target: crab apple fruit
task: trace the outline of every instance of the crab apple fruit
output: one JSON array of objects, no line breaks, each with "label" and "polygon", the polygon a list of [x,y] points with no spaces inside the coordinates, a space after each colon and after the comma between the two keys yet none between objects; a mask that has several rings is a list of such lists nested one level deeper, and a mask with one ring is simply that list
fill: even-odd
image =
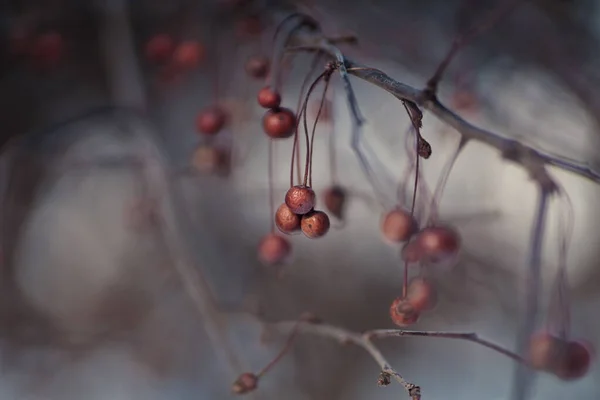
[{"label": "crab apple fruit", "polygon": [[407,241],[417,230],[417,223],[415,219],[408,211],[399,208],[394,210],[393,210],[384,215],[382,222],[381,229],[384,238],[393,243],[398,243]]},{"label": "crab apple fruit", "polygon": [[253,56],[246,61],[245,68],[246,73],[251,77],[258,79],[264,79],[268,75],[269,71],[270,62],[268,58],[263,56]]},{"label": "crab apple fruit", "polygon": [[407,299],[412,306],[419,312],[425,311],[429,311],[434,308],[437,303],[437,292],[434,284],[430,280],[423,278],[414,278],[409,284],[407,290]]},{"label": "crab apple fruit", "polygon": [[392,303],[390,307],[390,316],[393,322],[398,326],[403,327],[407,327],[417,322],[420,316],[419,312],[415,308],[407,299],[402,297],[397,297]]},{"label": "crab apple fruit", "polygon": [[64,52],[64,41],[63,37],[59,32],[51,31],[38,36],[34,41],[31,50],[31,54],[34,59],[43,66],[55,66],[60,60]]},{"label": "crab apple fruit", "polygon": [[283,139],[291,137],[294,133],[296,124],[296,116],[292,110],[285,108],[279,108],[267,111],[263,118],[263,127],[264,131],[270,138],[277,139]]},{"label": "crab apple fruit", "polygon": [[257,388],[259,379],[255,374],[251,373],[243,373],[235,381],[232,386],[232,392],[236,394],[244,394],[253,391]]},{"label": "crab apple fruit", "polygon": [[175,44],[171,36],[167,34],[156,34],[147,41],[145,48],[145,55],[148,60],[152,62],[160,63],[165,62],[171,57],[173,53],[175,48]]},{"label": "crab apple fruit", "polygon": [[414,263],[418,262],[421,258],[421,252],[418,246],[416,241],[412,241],[403,246],[401,253],[401,257],[403,261],[410,263]]},{"label": "crab apple fruit", "polygon": [[284,263],[290,256],[292,247],[289,241],[285,238],[279,235],[271,233],[263,237],[258,246],[258,256],[260,261],[267,265],[278,265]]},{"label": "crab apple fruit", "polygon": [[197,130],[201,133],[208,135],[214,135],[218,133],[224,126],[226,122],[226,113],[221,107],[217,106],[213,106],[201,111],[198,115],[196,120],[196,124]]},{"label": "crab apple fruit", "polygon": [[423,256],[427,257],[432,262],[438,262],[446,258],[451,258],[457,255],[460,248],[461,242],[459,234],[454,230],[448,227],[440,226],[433,226],[422,229],[417,235],[416,242]]},{"label": "crab apple fruit", "polygon": [[554,372],[560,378],[564,380],[574,380],[584,377],[588,372],[592,362],[594,351],[590,344],[580,341],[568,341],[564,348],[564,353],[557,365]]},{"label": "crab apple fruit", "polygon": [[203,45],[198,42],[190,40],[186,40],[178,44],[174,50],[173,55],[173,62],[179,67],[185,70],[195,69],[204,58],[205,54],[205,49]]},{"label": "crab apple fruit", "polygon": [[326,190],[324,194],[324,203],[327,210],[338,219],[343,219],[345,209],[346,201],[346,192],[341,186],[335,185]]},{"label": "crab apple fruit", "polygon": [[325,235],[329,230],[330,226],[330,222],[329,218],[325,212],[314,210],[308,213],[303,215],[301,219],[301,229],[304,235],[309,238],[314,239],[319,238]]},{"label": "crab apple fruit", "polygon": [[194,151],[192,158],[192,165],[195,170],[199,172],[208,174],[227,173],[229,168],[229,152],[223,149],[208,145],[199,145]]},{"label": "crab apple fruit", "polygon": [[281,95],[277,91],[273,89],[269,86],[265,86],[258,93],[257,98],[258,102],[263,108],[270,109],[275,109],[279,107],[281,103]]},{"label": "crab apple fruit", "polygon": [[531,367],[535,369],[554,372],[556,369],[565,352],[566,345],[565,341],[547,332],[539,332],[532,335],[529,342],[529,353],[527,358]]},{"label": "crab apple fruit", "polygon": [[293,213],[300,215],[306,214],[314,208],[316,201],[316,195],[312,188],[302,185],[297,185],[290,188],[287,192],[285,198],[285,203]]},{"label": "crab apple fruit", "polygon": [[277,210],[275,216],[275,223],[278,229],[283,233],[290,234],[299,230],[301,225],[300,220],[300,216],[292,212],[288,206],[284,203],[282,203]]}]

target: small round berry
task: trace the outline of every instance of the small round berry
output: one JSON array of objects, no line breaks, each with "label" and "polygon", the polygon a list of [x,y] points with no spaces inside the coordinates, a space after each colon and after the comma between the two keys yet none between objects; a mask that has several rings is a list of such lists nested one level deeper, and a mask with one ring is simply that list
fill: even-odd
[{"label": "small round berry", "polygon": [[281,103],[281,95],[271,87],[267,86],[262,88],[259,92],[257,96],[258,103],[264,108],[269,109],[274,109],[279,107]]},{"label": "small round berry", "polygon": [[385,239],[392,243],[398,243],[407,241],[417,230],[417,223],[414,217],[410,215],[410,213],[402,209],[396,209],[386,213],[382,221],[381,229]]},{"label": "small round berry", "polygon": [[558,364],[555,370],[555,374],[560,378],[564,380],[574,380],[584,377],[588,372],[592,362],[593,356],[593,349],[589,343],[578,341],[570,341],[566,343],[564,355]]},{"label": "small round berry", "polygon": [[415,278],[409,283],[407,293],[407,299],[416,310],[420,312],[425,311],[429,311],[434,308],[437,303],[437,292],[434,284],[430,280],[423,278]]},{"label": "small round berry", "polygon": [[145,55],[148,60],[152,62],[162,63],[168,60],[172,55],[175,48],[174,42],[170,35],[166,34],[157,34],[148,40],[145,47]]},{"label": "small round berry", "polygon": [[251,373],[243,373],[235,381],[232,386],[232,392],[236,394],[244,394],[253,391],[257,388],[259,379],[255,374]]},{"label": "small round berry", "polygon": [[338,219],[343,219],[345,209],[346,199],[346,192],[341,186],[334,185],[326,190],[324,194],[324,203],[327,210]]},{"label": "small round berry", "polygon": [[291,137],[294,133],[296,124],[296,118],[294,112],[286,108],[279,108],[277,109],[267,111],[263,118],[263,128],[265,133],[270,137],[274,139],[283,139]]},{"label": "small round berry", "polygon": [[303,215],[301,219],[301,227],[302,231],[306,237],[313,239],[319,238],[325,235],[329,230],[330,226],[330,222],[329,218],[325,212],[319,211],[312,211],[308,213]]},{"label": "small round berry", "polygon": [[411,241],[402,247],[401,256],[402,260],[409,263],[415,263],[421,260],[422,255],[419,247],[416,241]]},{"label": "small round berry", "polygon": [[306,214],[314,208],[316,201],[316,196],[314,191],[309,187],[302,185],[297,185],[290,188],[287,192],[285,198],[285,203],[293,213],[300,215]]},{"label": "small round berry", "polygon": [[203,45],[195,41],[189,40],[180,43],[174,50],[173,57],[174,63],[181,68],[186,70],[190,70],[196,68],[200,62],[204,59],[205,53],[205,49]]},{"label": "small round berry", "polygon": [[268,75],[269,71],[269,66],[270,61],[267,57],[261,56],[255,56],[248,59],[245,65],[245,70],[247,74],[251,77],[258,79],[264,79]]},{"label": "small round berry", "polygon": [[282,203],[277,210],[275,216],[275,223],[279,230],[284,233],[290,234],[299,230],[300,228],[300,216],[292,212],[288,206],[284,203]]},{"label": "small round berry", "polygon": [[260,261],[267,265],[278,265],[286,262],[291,253],[291,245],[288,240],[281,236],[271,233],[263,237],[258,247],[258,256]]},{"label": "small round berry", "polygon": [[539,332],[532,335],[529,342],[529,348],[528,361],[531,367],[535,369],[554,372],[558,365],[559,361],[563,358],[566,342],[547,332]]},{"label": "small round berry", "polygon": [[64,52],[64,41],[62,36],[59,32],[50,31],[39,36],[34,40],[31,52],[34,59],[42,66],[55,66],[60,60]]},{"label": "small round berry", "polygon": [[201,173],[210,174],[225,173],[228,171],[229,161],[229,153],[226,151],[217,147],[208,145],[199,145],[194,151],[192,158],[192,165],[195,170]]},{"label": "small round berry", "polygon": [[222,108],[217,106],[213,106],[201,111],[198,115],[196,121],[196,125],[199,132],[208,135],[214,135],[218,133],[224,126],[226,122],[226,115]]},{"label": "small round berry", "polygon": [[418,233],[416,240],[417,244],[423,255],[427,257],[432,262],[438,262],[445,258],[450,258],[456,256],[460,248],[460,237],[456,231],[450,228],[441,226],[426,227]]},{"label": "small round berry", "polygon": [[390,316],[393,322],[398,326],[402,327],[406,327],[412,325],[418,321],[420,314],[406,298],[398,297],[392,303],[390,307]]}]

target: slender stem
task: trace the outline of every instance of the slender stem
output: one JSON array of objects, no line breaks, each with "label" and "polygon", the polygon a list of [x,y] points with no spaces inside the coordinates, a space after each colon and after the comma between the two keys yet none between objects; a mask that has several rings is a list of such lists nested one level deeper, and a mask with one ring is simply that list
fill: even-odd
[{"label": "slender stem", "polygon": [[294,325],[290,334],[284,346],[276,356],[262,369],[255,375],[260,378],[266,374],[270,370],[290,351],[299,332],[299,328],[302,321],[299,319]]},{"label": "slender stem", "polygon": [[[545,186],[539,186],[538,203],[535,217],[532,228],[530,251],[528,265],[526,290],[525,313],[523,322],[517,338],[516,349],[521,354],[525,354],[528,350],[529,339],[534,331],[537,321],[539,305],[539,298],[541,279],[541,262],[544,233],[549,198],[551,194]],[[533,377],[531,372],[523,365],[517,365],[514,372],[513,381],[513,393],[511,398],[514,400],[525,400],[528,395]]]},{"label": "slender stem", "polygon": [[308,101],[312,92],[316,86],[327,74],[331,74],[330,70],[326,70],[318,76],[315,80],[311,85],[305,97],[304,103],[302,108],[303,116],[303,124],[305,135],[307,150],[305,164],[305,170],[304,174],[303,185],[306,186],[308,182],[309,167],[311,150],[310,143],[310,137],[308,132],[307,113],[307,109]]},{"label": "slender stem", "polygon": [[409,336],[432,337],[464,340],[472,342],[495,351],[512,359],[521,364],[526,364],[526,360],[518,354],[514,353],[499,345],[485,339],[480,338],[476,333],[468,332],[457,332],[435,331],[418,331],[390,329],[382,329],[380,330],[371,330],[364,333],[364,336],[373,339],[380,339],[385,338]]},{"label": "slender stem", "polygon": [[321,99],[319,107],[313,126],[311,136],[310,158],[309,167],[309,186],[313,187],[312,186],[313,157],[314,149],[314,142],[316,129],[323,107],[326,97],[327,91],[329,87],[331,74],[325,76],[325,85]]},{"label": "slender stem", "polygon": [[273,140],[269,138],[268,141],[268,189],[269,195],[270,217],[270,227],[271,233],[275,233],[275,221],[274,223],[275,215],[274,199],[273,176],[273,169],[274,145]]},{"label": "slender stem", "polygon": [[335,98],[334,91],[334,87],[332,87],[330,94],[332,92],[331,99],[332,99],[328,104],[329,108],[330,126],[330,131],[328,141],[330,176],[332,188],[338,185],[337,163],[337,153],[335,147],[335,120],[333,106],[333,99]]}]

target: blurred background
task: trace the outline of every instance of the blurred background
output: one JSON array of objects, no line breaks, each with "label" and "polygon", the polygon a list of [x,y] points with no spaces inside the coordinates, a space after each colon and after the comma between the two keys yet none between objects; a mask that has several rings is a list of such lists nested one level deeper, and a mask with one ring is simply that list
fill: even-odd
[{"label": "blurred background", "polygon": [[[380,219],[404,179],[409,160],[404,146],[410,123],[399,101],[380,89],[357,79],[352,80],[365,123],[362,135],[372,149],[370,160],[392,184],[377,198],[350,145],[351,122],[339,77],[332,80],[331,117],[318,126],[315,143],[313,186],[318,196],[336,180],[350,192],[344,221],[332,217],[332,230],[318,241],[292,235],[293,260],[278,268],[260,264],[256,247],[270,228],[268,148],[256,95],[266,82],[248,75],[247,60],[257,56],[271,57],[282,45],[272,46],[276,24],[295,10],[314,16],[328,37],[357,36],[358,44],[340,46],[347,56],[417,88],[423,88],[448,49],[455,34],[467,29],[504,1],[445,0],[352,2],[332,0],[306,1],[8,0],[1,2],[0,110],[2,217],[0,295],[0,400],[229,399],[237,375],[262,368],[285,345],[286,332],[259,323],[293,320],[308,310],[327,322],[354,331],[394,327],[388,315],[390,302],[402,292],[402,265],[398,247],[387,244],[380,235]],[[600,8],[594,0],[524,0],[507,17],[460,52],[440,85],[439,99],[468,121],[539,149],[600,168],[600,61],[598,57]],[[475,332],[512,350],[526,297],[525,276],[530,232],[536,205],[536,188],[522,169],[501,159],[497,150],[470,142],[454,166],[440,204],[440,218],[460,232],[463,243],[458,263],[451,269],[431,268],[424,271],[439,287],[439,305],[420,319],[414,329]],[[514,362],[473,343],[431,338],[395,338],[377,342],[397,371],[422,387],[423,399],[509,399]],[[378,367],[361,348],[339,345],[334,339],[301,335],[290,352],[248,397],[254,399],[388,399],[409,398],[398,384],[377,388]],[[567,261],[572,335],[600,347],[598,247],[598,184],[561,170],[549,169],[574,203],[574,231]],[[421,163],[423,180],[432,190],[461,136],[426,112],[422,132],[433,148],[433,156]],[[595,363],[586,377],[568,383],[546,373],[536,376],[530,399],[596,399],[600,397],[599,368]],[[542,327],[559,260],[557,222],[566,205],[552,200],[543,255]],[[301,53],[285,59],[281,105],[296,110],[301,83],[309,71],[313,56]],[[274,142],[273,197],[277,207],[289,186],[291,140]],[[197,133],[197,114],[216,103],[228,112],[227,126],[212,139]],[[206,174],[194,157],[198,145],[213,146],[228,155],[226,167]]]}]

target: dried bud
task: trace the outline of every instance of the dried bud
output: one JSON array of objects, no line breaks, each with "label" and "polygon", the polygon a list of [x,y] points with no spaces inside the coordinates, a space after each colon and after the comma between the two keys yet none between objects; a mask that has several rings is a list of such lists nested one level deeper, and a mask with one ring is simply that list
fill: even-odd
[{"label": "dried bud", "polygon": [[233,383],[232,388],[233,393],[238,394],[245,394],[250,392],[256,389],[258,382],[259,378],[255,374],[251,373],[244,373],[239,376],[237,380]]},{"label": "dried bud", "polygon": [[431,156],[432,152],[432,150],[431,146],[423,137],[419,136],[418,141],[418,155],[422,158],[427,159]]}]

